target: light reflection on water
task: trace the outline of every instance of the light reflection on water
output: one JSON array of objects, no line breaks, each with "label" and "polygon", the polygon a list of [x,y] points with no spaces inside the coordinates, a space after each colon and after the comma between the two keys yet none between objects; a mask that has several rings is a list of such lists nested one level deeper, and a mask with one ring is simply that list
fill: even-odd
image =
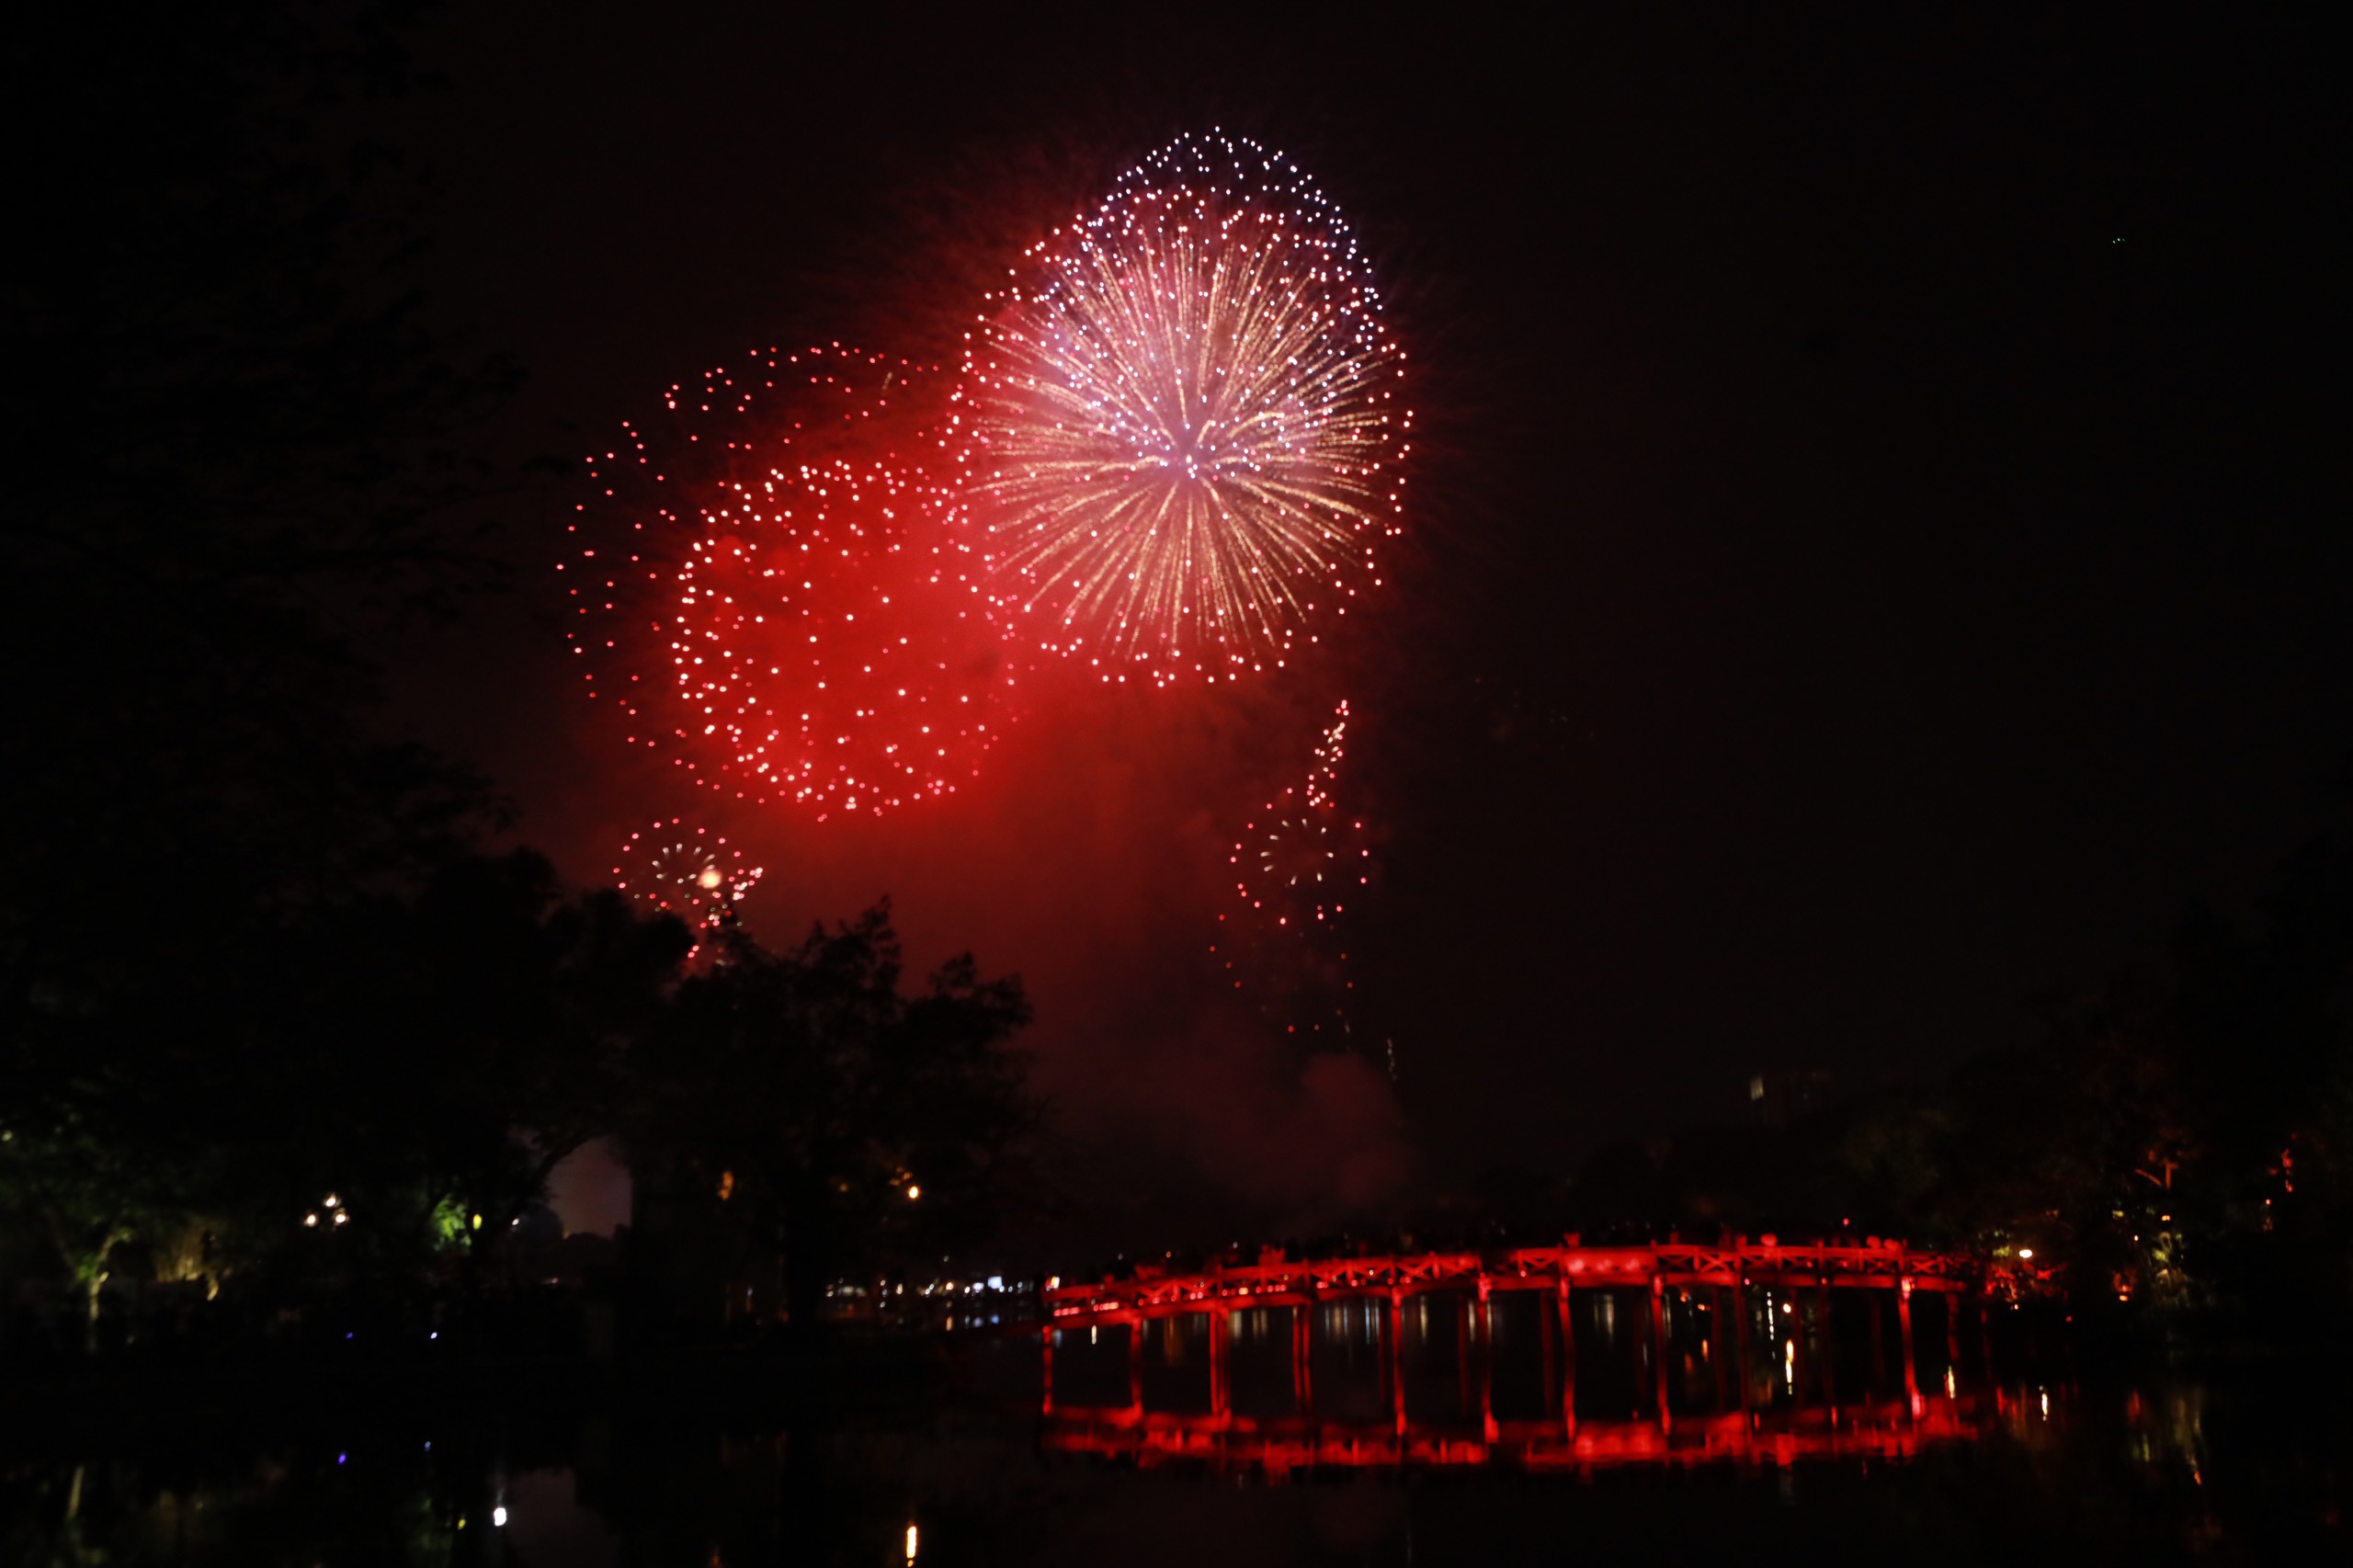
[{"label": "light reflection on water", "polygon": [[328,1568],[492,1563],[608,1565],[1060,1563],[1493,1563],[1526,1553],[1667,1560],[1733,1548],[1758,1560],[1962,1562],[2270,1560],[2278,1548],[2320,1562],[2344,1544],[2313,1454],[2265,1449],[2268,1416],[2191,1383],[2093,1396],[2030,1386],[2004,1390],[1979,1441],[1887,1458],[1655,1465],[1540,1475],[1489,1468],[1233,1470],[1173,1454],[1149,1465],[1061,1455],[1022,1405],[1035,1342],[998,1342],[964,1373],[965,1396],[880,1415],[852,1412],[803,1425],[681,1412],[659,1400],[537,1422],[521,1415],[395,1431],[356,1419],[244,1438],[200,1431],[102,1443],[73,1455],[0,1460],[0,1562],[14,1564],[314,1564]]}]

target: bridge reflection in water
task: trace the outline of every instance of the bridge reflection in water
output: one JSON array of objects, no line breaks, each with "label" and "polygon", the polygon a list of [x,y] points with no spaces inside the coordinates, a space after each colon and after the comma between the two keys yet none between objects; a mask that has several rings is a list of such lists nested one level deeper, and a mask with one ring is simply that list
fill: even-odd
[{"label": "bridge reflection in water", "polygon": [[1316,1466],[1506,1465],[1534,1470],[1735,1460],[1781,1463],[1810,1456],[1904,1457],[1931,1441],[1969,1436],[1991,1383],[1984,1299],[1963,1259],[1883,1242],[1784,1246],[1769,1236],[1713,1245],[1579,1246],[1296,1261],[1268,1253],[1256,1263],[1050,1288],[1044,1294],[1044,1443],[1051,1449],[1282,1471]]}]

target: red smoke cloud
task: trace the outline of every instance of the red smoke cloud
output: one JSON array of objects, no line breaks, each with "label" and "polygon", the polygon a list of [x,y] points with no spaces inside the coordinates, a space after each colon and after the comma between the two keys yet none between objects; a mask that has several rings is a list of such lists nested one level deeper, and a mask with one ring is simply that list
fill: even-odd
[{"label": "red smoke cloud", "polygon": [[1377,1209],[1401,1192],[1413,1165],[1402,1119],[1385,1075],[1351,1053],[1306,1054],[1231,986],[1209,949],[1231,891],[1229,858],[1236,825],[1274,778],[1294,771],[1316,736],[1322,706],[1286,688],[1248,687],[1183,693],[1101,686],[1089,675],[1044,666],[1031,681],[1026,717],[1008,727],[981,774],[948,798],[907,803],[880,817],[820,821],[786,804],[753,805],[695,788],[658,758],[591,734],[584,747],[611,769],[599,792],[614,803],[615,832],[646,802],[703,817],[767,872],[742,907],[746,926],[773,944],[795,941],[813,921],[843,918],[888,895],[915,976],[969,949],[987,973],[1019,972],[1038,1017],[1022,1043],[1033,1053],[1033,1084],[1054,1106],[1053,1129],[1097,1200],[1201,1205],[1292,1231],[1320,1227]]}]

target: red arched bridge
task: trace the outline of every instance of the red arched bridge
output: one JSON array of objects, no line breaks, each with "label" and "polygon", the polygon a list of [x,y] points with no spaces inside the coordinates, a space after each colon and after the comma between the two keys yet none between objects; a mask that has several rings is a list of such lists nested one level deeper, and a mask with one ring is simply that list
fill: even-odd
[{"label": "red arched bridge", "polygon": [[1186,1274],[1140,1267],[1132,1277],[1050,1287],[1043,1292],[1046,1439],[1050,1447],[1151,1460],[1183,1457],[1279,1470],[1315,1464],[1513,1463],[1534,1468],[1745,1457],[1783,1461],[1808,1453],[1908,1454],[1927,1439],[1964,1434],[1991,1380],[1984,1301],[1976,1273],[1963,1257],[1879,1240],[1785,1245],[1770,1235],[1711,1244],[1561,1245],[1521,1249],[1290,1260],[1275,1252]]}]

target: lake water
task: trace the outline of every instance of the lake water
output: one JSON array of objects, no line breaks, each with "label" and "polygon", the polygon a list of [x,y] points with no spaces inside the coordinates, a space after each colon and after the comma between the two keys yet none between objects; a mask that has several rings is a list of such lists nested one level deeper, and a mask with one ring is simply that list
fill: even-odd
[{"label": "lake water", "polygon": [[[1713,1457],[1690,1452],[1535,1468],[1458,1445],[1452,1458],[1333,1462],[1294,1446],[1278,1464],[1235,1442],[1070,1451],[1069,1419],[1041,1421],[1035,1339],[971,1341],[921,1396],[818,1401],[790,1415],[758,1397],[676,1396],[642,1381],[565,1398],[479,1402],[456,1414],[426,1401],[313,1399],[275,1416],[223,1408],[47,1437],[23,1424],[0,1437],[0,1563],[22,1565],[551,1565],[1003,1564],[1170,1565],[1497,1563],[1564,1561],[1678,1562],[1731,1552],[1750,1562],[1872,1563],[2345,1562],[2347,1452],[2340,1422],[2274,1386],[2180,1382],[2101,1389],[2010,1385],[1903,1451],[1762,1444]],[[1358,1384],[1334,1370],[1335,1425],[1381,1428]],[[1150,1370],[1172,1403],[1184,1404],[1182,1355]],[[1430,1409],[1464,1396],[1425,1378]]]}]

